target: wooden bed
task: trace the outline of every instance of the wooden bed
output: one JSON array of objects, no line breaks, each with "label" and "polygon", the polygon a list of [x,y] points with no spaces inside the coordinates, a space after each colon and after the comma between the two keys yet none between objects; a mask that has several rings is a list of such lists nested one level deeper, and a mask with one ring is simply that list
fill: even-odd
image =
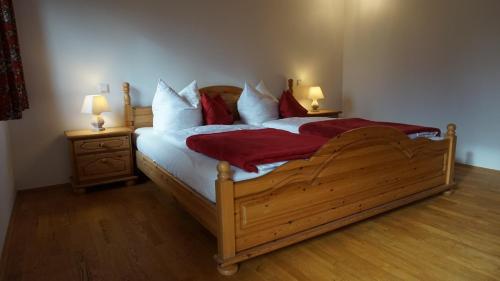
[{"label": "wooden bed", "polygon": [[[218,252],[215,257],[220,273],[226,275],[236,274],[240,262],[301,241],[432,195],[444,192],[451,193],[454,183],[454,167],[456,142],[455,125],[449,123],[444,140],[435,141],[422,138],[411,140],[404,134],[394,129],[385,127],[374,127],[352,130],[332,139],[309,159],[290,161],[264,176],[234,183],[230,165],[223,161],[217,165],[218,178],[214,184],[216,189],[216,204],[203,197],[140,152],[136,151],[137,167],[161,188],[172,194],[185,209],[218,238]],[[126,126],[133,129],[152,126],[152,107],[132,107],[128,83],[123,83]],[[238,118],[236,103],[242,89],[230,86],[214,86],[200,89],[200,93],[220,94]],[[292,91],[293,81],[289,81],[289,86]]]}]

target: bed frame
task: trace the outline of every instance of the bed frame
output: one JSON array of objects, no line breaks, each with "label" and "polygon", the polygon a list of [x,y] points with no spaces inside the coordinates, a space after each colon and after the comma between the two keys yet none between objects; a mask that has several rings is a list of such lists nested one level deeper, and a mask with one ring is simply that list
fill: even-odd
[{"label": "bed frame", "polygon": [[[386,127],[372,127],[353,130],[331,139],[309,159],[290,161],[271,172],[258,178],[236,182],[232,181],[231,166],[222,160],[217,166],[218,178],[215,183],[217,204],[212,203],[140,152],[136,151],[137,167],[161,188],[167,190],[188,212],[218,238],[218,252],[215,257],[219,272],[224,275],[231,275],[237,272],[240,262],[330,231],[429,196],[444,192],[451,193],[454,186],[454,170],[456,139],[454,124],[448,124],[445,139],[436,141],[423,138],[412,140],[397,130]],[[132,107],[128,83],[123,83],[126,125],[132,129],[152,126],[152,107]],[[231,86],[215,86],[200,89],[201,93],[212,95],[220,94],[237,117],[236,102],[242,90]],[[289,87],[293,92],[293,80],[289,80]]]}]

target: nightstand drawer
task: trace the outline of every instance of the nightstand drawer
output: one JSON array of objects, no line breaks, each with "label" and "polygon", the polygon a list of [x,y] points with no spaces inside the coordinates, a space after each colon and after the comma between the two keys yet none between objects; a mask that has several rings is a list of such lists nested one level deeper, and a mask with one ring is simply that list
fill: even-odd
[{"label": "nightstand drawer", "polygon": [[94,154],[82,156],[78,156],[76,160],[78,179],[80,182],[99,179],[100,178],[109,178],[127,175],[132,175],[131,158],[130,151],[118,151],[120,152]]},{"label": "nightstand drawer", "polygon": [[128,149],[130,146],[129,136],[121,136],[119,137],[114,137],[93,139],[81,140],[74,141],[74,150],[76,154],[80,154],[102,152],[124,149]]}]

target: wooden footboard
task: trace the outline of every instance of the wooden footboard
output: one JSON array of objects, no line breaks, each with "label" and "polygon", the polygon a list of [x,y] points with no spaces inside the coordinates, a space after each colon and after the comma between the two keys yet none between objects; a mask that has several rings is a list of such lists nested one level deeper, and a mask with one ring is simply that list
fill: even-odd
[{"label": "wooden footboard", "polygon": [[434,141],[422,138],[412,140],[402,133],[392,128],[382,127],[363,128],[351,131],[332,139],[326,144],[310,159],[291,161],[266,175],[258,178],[239,182],[232,182],[229,163],[221,162],[218,167],[219,175],[217,182],[217,207],[219,252],[217,258],[220,273],[231,274],[237,271],[237,263],[250,258],[303,240],[440,192],[450,190],[454,184],[453,178],[456,138],[454,125],[449,125],[446,138]]}]

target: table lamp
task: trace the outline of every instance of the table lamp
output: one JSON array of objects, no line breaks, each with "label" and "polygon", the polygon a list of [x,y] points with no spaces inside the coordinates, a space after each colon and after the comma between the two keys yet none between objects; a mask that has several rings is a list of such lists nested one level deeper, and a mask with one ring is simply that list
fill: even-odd
[{"label": "table lamp", "polygon": [[91,114],[93,115],[92,119],[91,124],[92,131],[102,131],[106,129],[102,127],[104,126],[104,121],[100,114],[104,112],[109,112],[109,106],[106,97],[102,95],[87,95],[84,100],[81,111],[82,113]]},{"label": "table lamp", "polygon": [[322,91],[320,87],[316,86],[309,88],[309,92],[308,97],[313,100],[311,106],[313,111],[318,111],[319,108],[318,99],[324,99],[324,96]]}]

